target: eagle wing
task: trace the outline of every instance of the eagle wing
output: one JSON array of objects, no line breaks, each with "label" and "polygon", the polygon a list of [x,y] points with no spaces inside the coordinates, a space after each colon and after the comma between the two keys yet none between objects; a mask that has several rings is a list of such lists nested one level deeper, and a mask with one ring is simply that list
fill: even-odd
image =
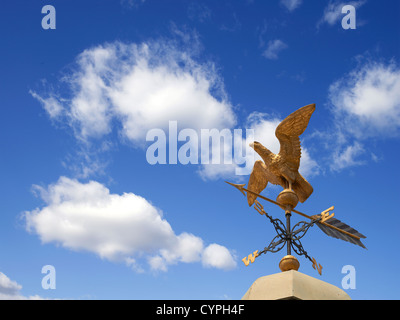
[{"label": "eagle wing", "polygon": [[299,109],[291,114],[287,117],[280,123],[276,129],[275,134],[278,139],[280,143],[280,147],[279,156],[283,158],[289,167],[291,169],[297,171],[300,165],[301,149],[299,136],[304,132],[309,122],[311,116],[315,109],[315,104],[310,104]]},{"label": "eagle wing", "polygon": [[[258,194],[265,189],[268,183],[267,175],[268,177],[268,171],[264,162],[260,160],[259,160],[255,162],[249,181],[248,186],[248,190],[249,190]],[[249,206],[252,206],[253,204],[257,198],[257,196],[253,194],[248,192],[247,194],[247,198]]]}]

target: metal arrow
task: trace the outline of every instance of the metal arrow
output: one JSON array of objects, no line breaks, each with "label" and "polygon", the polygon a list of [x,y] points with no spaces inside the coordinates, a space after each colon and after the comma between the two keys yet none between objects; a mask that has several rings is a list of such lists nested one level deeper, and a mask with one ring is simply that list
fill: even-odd
[{"label": "metal arrow", "polygon": [[[320,219],[317,223],[317,225],[323,232],[329,236],[353,243],[364,248],[366,248],[361,242],[360,238],[366,238],[366,237],[354,229],[337,219],[333,218],[334,213],[330,213],[334,208],[333,206],[326,210],[325,210],[318,215],[310,216],[297,210],[293,209],[291,211],[311,220],[315,220]],[[246,192],[255,195],[260,198],[281,207],[279,203],[273,200],[252,191],[245,188],[245,184],[236,184],[225,181],[228,184],[233,186],[239,190],[246,197]]]}]

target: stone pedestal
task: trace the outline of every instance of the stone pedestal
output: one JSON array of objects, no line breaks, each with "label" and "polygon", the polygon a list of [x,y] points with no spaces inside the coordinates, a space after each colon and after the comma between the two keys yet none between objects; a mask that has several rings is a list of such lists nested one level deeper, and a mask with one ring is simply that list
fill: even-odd
[{"label": "stone pedestal", "polygon": [[340,288],[320,280],[294,270],[284,272],[262,277],[256,280],[241,299],[244,300],[316,300],[351,300],[348,294]]}]

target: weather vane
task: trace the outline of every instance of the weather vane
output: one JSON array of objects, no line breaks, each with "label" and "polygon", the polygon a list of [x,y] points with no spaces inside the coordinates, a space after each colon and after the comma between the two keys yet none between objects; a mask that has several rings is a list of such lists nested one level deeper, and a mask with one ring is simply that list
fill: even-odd
[{"label": "weather vane", "polygon": [[[309,182],[298,172],[301,155],[301,148],[299,136],[304,132],[307,127],[312,114],[315,110],[315,103],[301,108],[291,114],[280,123],[276,129],[275,134],[280,143],[280,150],[278,154],[273,153],[258,142],[249,144],[261,157],[263,161],[259,160],[255,162],[247,187],[243,184],[227,183],[237,188],[247,199],[249,206],[253,206],[262,215],[266,216],[273,225],[277,234],[266,248],[262,250],[257,250],[242,260],[246,266],[254,262],[257,257],[268,252],[276,253],[287,246],[287,254],[280,262],[279,266],[282,271],[298,270],[300,264],[296,258],[291,255],[292,249],[298,256],[302,255],[312,262],[314,268],[322,275],[322,266],[316,262],[315,258],[311,258],[304,249],[300,241],[311,227],[316,225],[328,236],[344,240],[365,248],[360,239],[366,237],[357,231],[334,217],[333,206],[317,215],[310,216],[294,209],[299,202],[305,202],[312,193],[313,189]],[[281,220],[272,218],[265,210],[257,198],[265,200],[278,206],[285,211],[286,225]],[[267,187],[268,182],[281,186],[285,189],[280,193],[275,201],[259,194]],[[291,220],[292,211],[310,220],[297,223],[291,228]]]}]

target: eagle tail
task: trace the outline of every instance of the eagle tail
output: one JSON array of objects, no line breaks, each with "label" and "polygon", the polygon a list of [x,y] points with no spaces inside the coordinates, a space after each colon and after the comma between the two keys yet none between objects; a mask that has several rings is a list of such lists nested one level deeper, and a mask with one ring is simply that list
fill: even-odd
[{"label": "eagle tail", "polygon": [[312,193],[313,192],[313,188],[307,180],[300,174],[299,174],[294,184],[292,184],[292,188],[293,190],[297,195],[301,203],[304,203]]}]

